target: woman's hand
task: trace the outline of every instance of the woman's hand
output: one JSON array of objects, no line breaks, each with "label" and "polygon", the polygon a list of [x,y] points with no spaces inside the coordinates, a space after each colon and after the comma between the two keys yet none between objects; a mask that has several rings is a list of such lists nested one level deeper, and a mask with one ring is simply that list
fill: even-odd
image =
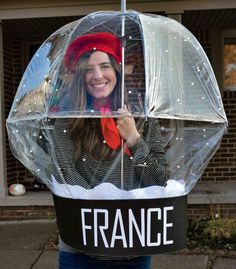
[{"label": "woman's hand", "polygon": [[118,118],[116,122],[118,131],[119,131],[121,137],[125,140],[129,147],[130,146],[134,146],[137,142],[140,135],[137,130],[134,118],[132,117],[126,106],[124,106],[124,109],[120,109],[118,110],[119,114],[123,117]]}]

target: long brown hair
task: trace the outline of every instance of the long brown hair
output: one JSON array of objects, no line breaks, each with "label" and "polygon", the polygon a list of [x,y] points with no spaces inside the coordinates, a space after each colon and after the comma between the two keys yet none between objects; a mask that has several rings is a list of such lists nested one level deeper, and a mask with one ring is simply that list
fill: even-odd
[{"label": "long brown hair", "polygon": [[[78,118],[76,119],[70,119],[69,123],[70,133],[72,138],[75,142],[76,146],[76,154],[75,158],[78,158],[82,152],[85,152],[92,155],[95,159],[110,159],[116,153],[108,145],[104,143],[104,139],[103,137],[99,118]],[[72,106],[78,110],[82,112],[92,108],[92,96],[90,96],[86,89],[85,80],[85,73],[87,68],[87,64],[92,52],[90,52],[83,55],[80,59],[77,66],[76,75],[72,84],[72,89],[77,91],[74,95],[73,101],[76,103]],[[116,73],[117,82],[114,89],[109,97],[111,105],[111,110],[115,111],[121,108],[121,66],[115,61],[113,57],[109,55],[110,60],[113,67]],[[124,96],[125,100],[125,104],[128,105],[128,99],[126,90]]]}]

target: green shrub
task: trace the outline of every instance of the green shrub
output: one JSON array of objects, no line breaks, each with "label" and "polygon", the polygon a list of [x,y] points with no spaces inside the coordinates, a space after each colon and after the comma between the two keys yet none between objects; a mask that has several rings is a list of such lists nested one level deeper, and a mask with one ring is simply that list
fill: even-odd
[{"label": "green shrub", "polygon": [[219,218],[221,219],[213,219],[208,221],[207,224],[207,228],[206,226],[203,230],[203,235],[206,235],[215,240],[221,240],[230,239],[230,241],[234,241],[236,238],[236,220],[234,219],[223,219]]},{"label": "green shrub", "polygon": [[188,238],[187,244],[190,249],[198,248],[203,249],[215,249],[232,250],[236,250],[236,219],[221,218],[215,219],[205,220],[207,219],[194,220],[190,219],[188,223]]}]

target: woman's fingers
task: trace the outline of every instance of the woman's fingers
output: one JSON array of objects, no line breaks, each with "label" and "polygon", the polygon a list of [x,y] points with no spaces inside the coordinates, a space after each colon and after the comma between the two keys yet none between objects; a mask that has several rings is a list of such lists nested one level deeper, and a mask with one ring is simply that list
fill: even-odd
[{"label": "woman's fingers", "polygon": [[131,116],[131,114],[128,109],[126,105],[124,105],[124,107],[117,110],[118,114],[126,116]]},{"label": "woman's fingers", "polygon": [[[130,112],[122,110],[120,110],[121,115],[125,116],[123,117],[118,118],[116,122],[118,131],[119,131],[121,137],[131,146],[135,145],[139,136],[140,136],[137,130],[134,118],[130,116],[131,115]],[[128,115],[129,115],[129,117],[127,117]]]}]

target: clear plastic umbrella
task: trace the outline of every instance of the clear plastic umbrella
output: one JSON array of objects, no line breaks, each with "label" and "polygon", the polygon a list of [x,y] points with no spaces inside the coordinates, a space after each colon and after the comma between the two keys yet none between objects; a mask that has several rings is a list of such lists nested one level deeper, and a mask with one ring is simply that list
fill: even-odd
[{"label": "clear plastic umbrella", "polygon": [[[89,253],[115,256],[144,255],[175,250],[185,247],[186,227],[186,197],[201,176],[208,163],[218,148],[227,127],[227,121],[217,83],[211,66],[202,48],[196,39],[185,27],[174,20],[160,16],[127,11],[124,6],[122,12],[97,12],[64,26],[49,37],[34,55],[23,76],[16,94],[7,122],[7,127],[10,145],[13,153],[37,178],[46,184],[53,193],[61,239],[68,244]],[[123,121],[135,123],[139,138],[132,144],[122,136],[119,126]],[[112,68],[113,75],[107,80],[90,83],[89,78],[97,66],[105,70]],[[106,52],[108,64],[91,65],[95,52]],[[111,91],[105,107],[97,106],[98,95],[107,89]],[[103,42],[95,45],[91,40],[100,36]]]},{"label": "clear plastic umbrella", "polygon": [[[187,194],[197,182],[214,153],[218,149],[222,137],[226,129],[227,122],[218,86],[210,64],[202,48],[196,39],[184,26],[173,20],[162,16],[146,15],[133,11],[124,12],[97,12],[64,26],[49,37],[42,45],[32,59],[24,74],[15,97],[7,122],[9,139],[13,153],[34,175],[45,183],[54,192],[64,197],[93,199],[100,198],[141,198],[166,197]],[[150,141],[154,149],[146,148],[142,145],[141,150],[144,154],[139,156],[133,152],[131,157],[125,154],[121,147],[110,159],[97,157],[93,158],[87,154],[80,154],[79,158],[76,157],[75,142],[71,137],[72,119],[82,119],[87,120],[108,117],[90,106],[81,102],[82,94],[77,85],[79,78],[78,72],[67,66],[65,60],[67,49],[79,36],[100,32],[108,32],[117,36],[122,44],[122,67],[120,79],[119,104],[110,111],[109,117],[118,118],[121,116],[117,109],[125,104],[129,107],[130,116],[136,119],[145,142]],[[169,175],[162,170],[167,160]],[[152,134],[157,136],[158,141],[153,141]],[[163,145],[165,149],[165,156],[161,153]],[[107,193],[107,188],[115,191]],[[98,193],[90,190],[95,188]],[[124,167],[124,162],[129,164]]]}]

